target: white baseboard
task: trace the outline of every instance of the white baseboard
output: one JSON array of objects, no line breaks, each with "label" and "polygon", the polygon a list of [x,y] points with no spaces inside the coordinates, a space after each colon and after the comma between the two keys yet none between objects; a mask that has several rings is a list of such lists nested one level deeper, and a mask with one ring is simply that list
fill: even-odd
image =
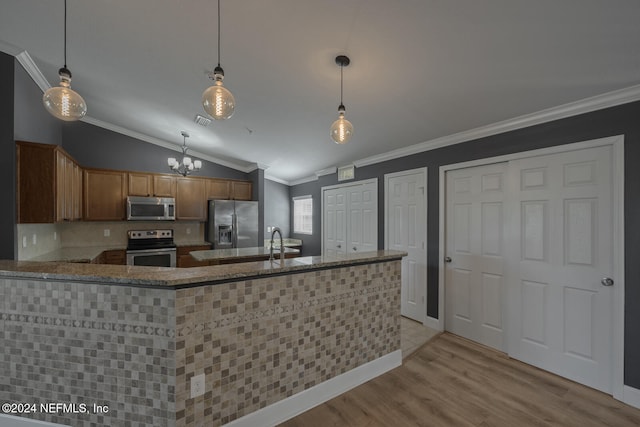
[{"label": "white baseboard", "polygon": [[5,427],[65,427],[61,424],[56,424],[48,422],[20,417],[12,416],[10,415],[0,414],[0,426]]},{"label": "white baseboard", "polygon": [[442,332],[443,330],[443,324],[441,324],[440,320],[432,317],[427,316],[424,323],[425,326],[438,331]]},{"label": "white baseboard", "polygon": [[623,398],[622,400],[624,403],[634,407],[640,409],[640,390],[626,385],[623,388]]},{"label": "white baseboard", "polygon": [[275,426],[333,398],[403,364],[401,350],[397,350],[382,357],[355,368],[347,372],[283,400],[233,421],[224,426],[228,427],[256,427]]}]

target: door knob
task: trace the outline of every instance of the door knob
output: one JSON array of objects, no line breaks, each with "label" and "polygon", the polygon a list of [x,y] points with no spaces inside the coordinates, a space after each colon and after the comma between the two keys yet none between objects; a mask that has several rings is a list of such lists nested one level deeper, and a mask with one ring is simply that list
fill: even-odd
[{"label": "door knob", "polygon": [[609,278],[610,277],[606,277],[601,280],[601,284],[604,286],[608,286],[607,287],[615,285],[613,279]]},{"label": "door knob", "polygon": [[447,263],[451,263],[452,261],[452,259],[451,258],[447,256],[447,257],[444,258],[444,261]]}]

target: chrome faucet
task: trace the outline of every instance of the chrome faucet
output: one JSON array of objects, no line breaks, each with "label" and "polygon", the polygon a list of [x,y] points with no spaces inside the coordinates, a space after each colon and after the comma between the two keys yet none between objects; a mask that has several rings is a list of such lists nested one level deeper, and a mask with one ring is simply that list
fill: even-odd
[{"label": "chrome faucet", "polygon": [[278,227],[274,227],[272,231],[271,239],[270,244],[270,255],[269,260],[272,261],[274,260],[273,254],[274,240],[274,236],[276,232],[279,234],[280,238],[280,257],[281,261],[284,261],[284,248],[283,239],[280,228]]}]

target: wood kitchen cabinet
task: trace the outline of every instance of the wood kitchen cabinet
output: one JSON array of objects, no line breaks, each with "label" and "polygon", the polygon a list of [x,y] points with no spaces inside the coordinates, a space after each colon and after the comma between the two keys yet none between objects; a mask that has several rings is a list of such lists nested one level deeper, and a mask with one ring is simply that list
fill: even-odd
[{"label": "wood kitchen cabinet", "polygon": [[126,251],[123,249],[117,249],[115,250],[108,250],[104,251],[97,257],[92,261],[92,264],[99,264],[122,265],[126,265]]},{"label": "wood kitchen cabinet", "polygon": [[49,223],[78,220],[82,219],[81,203],[82,197],[82,171],[79,165],[59,146],[18,141],[16,146],[18,218],[18,223]]},{"label": "wood kitchen cabinet", "polygon": [[231,187],[231,199],[236,200],[243,200],[248,201],[252,200],[252,182],[248,181],[230,181]]},{"label": "wood kitchen cabinet", "polygon": [[134,172],[128,172],[128,196],[143,196],[166,197],[175,197],[176,193],[176,177],[169,175]]},{"label": "wood kitchen cabinet", "polygon": [[230,190],[231,186],[229,180],[221,179],[206,179],[206,199],[230,199]]},{"label": "wood kitchen cabinet", "polygon": [[176,181],[176,220],[189,220],[206,221],[206,208],[207,200],[205,196],[206,186],[206,180],[201,178],[187,177],[178,177]]},{"label": "wood kitchen cabinet", "polygon": [[125,206],[127,190],[127,172],[98,169],[84,169],[84,219],[89,221],[93,220],[102,221],[118,221],[126,219],[126,213]]},{"label": "wood kitchen cabinet", "polygon": [[206,245],[202,245],[180,246],[177,249],[177,267],[182,268],[205,266],[209,265],[209,261],[198,261],[193,258],[190,254],[190,252],[195,251],[210,250],[212,245],[208,244]]}]

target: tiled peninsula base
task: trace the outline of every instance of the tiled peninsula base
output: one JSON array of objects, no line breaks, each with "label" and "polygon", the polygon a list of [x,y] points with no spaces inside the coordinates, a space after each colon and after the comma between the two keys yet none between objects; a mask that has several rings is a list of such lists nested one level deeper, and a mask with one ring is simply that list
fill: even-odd
[{"label": "tiled peninsula base", "polygon": [[[371,263],[304,270],[181,288],[164,288],[0,278],[0,402],[43,403],[56,402],[106,405],[110,411],[101,414],[37,413],[22,416],[70,425],[209,426],[223,425],[288,398],[400,349],[400,258]],[[205,375],[204,395],[191,399],[191,377]]]}]

